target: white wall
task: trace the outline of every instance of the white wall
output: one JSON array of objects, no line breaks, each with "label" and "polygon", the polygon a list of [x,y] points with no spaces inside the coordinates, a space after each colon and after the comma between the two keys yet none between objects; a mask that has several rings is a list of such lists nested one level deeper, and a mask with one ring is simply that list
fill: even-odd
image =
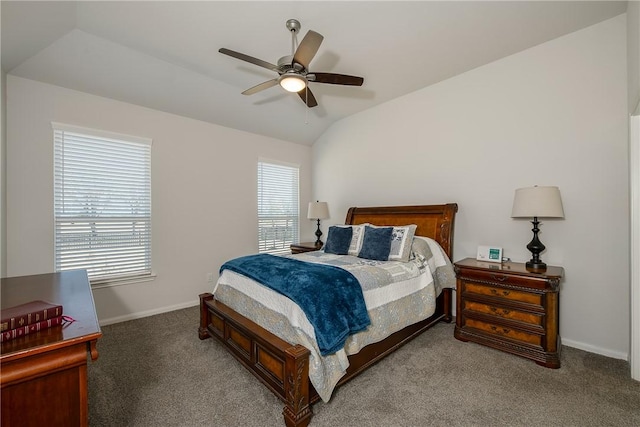
[{"label": "white wall", "polygon": [[[213,285],[205,282],[206,274],[213,271],[215,278],[221,263],[232,257],[257,252],[257,211],[256,178],[257,158],[264,157],[300,165],[301,215],[306,218],[306,206],[310,199],[311,148],[260,136],[9,75],[7,81],[8,124],[7,145],[7,268],[8,276],[53,272],[53,148],[51,122],[53,121],[153,139],[152,154],[152,259],[157,278],[151,282],[98,289],[94,293],[98,315],[103,324],[195,304],[200,293],[211,290]],[[312,237],[314,229],[312,221],[302,219],[302,236]]]},{"label": "white wall", "polygon": [[632,378],[640,381],[640,230],[640,1],[629,1],[627,11],[627,48],[629,113],[635,116],[630,118],[630,168],[631,240],[631,265],[630,274],[631,278],[630,307],[631,312],[630,339],[630,365]]},{"label": "white wall", "polygon": [[0,277],[5,277],[6,273],[6,184],[6,74],[0,66],[0,155]]},{"label": "white wall", "polygon": [[[4,277],[6,272],[6,73],[0,64],[0,277]],[[0,6],[0,17],[2,8]]]},{"label": "white wall", "polygon": [[455,232],[454,260],[475,255],[478,244],[502,245],[505,255],[519,262],[532,258],[525,245],[533,238],[529,221],[510,219],[514,189],[534,185],[559,185],[565,209],[565,220],[543,220],[539,239],[548,247],[541,257],[546,263],[565,267],[560,300],[560,332],[565,344],[626,360],[629,349],[629,226],[627,125],[626,15],[620,16],[514,55],[386,103],[335,124],[313,146],[314,195],[328,202],[334,211],[345,211],[350,206],[425,204],[457,202],[459,206]]},{"label": "white wall", "polygon": [[630,323],[630,365],[632,378],[640,381],[640,104],[638,104],[638,110],[635,115],[630,118],[630,145],[629,149],[630,157],[630,213],[631,217],[630,232],[630,255],[631,263],[630,274],[631,278],[630,301],[631,318]]},{"label": "white wall", "polygon": [[636,107],[640,101],[640,0],[628,1],[627,12],[627,26],[628,78],[628,88],[629,114],[634,113]]}]

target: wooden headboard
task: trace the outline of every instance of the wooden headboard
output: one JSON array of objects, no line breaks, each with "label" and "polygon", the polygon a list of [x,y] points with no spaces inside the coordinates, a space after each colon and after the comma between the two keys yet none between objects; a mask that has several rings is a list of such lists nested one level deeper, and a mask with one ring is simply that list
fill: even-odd
[{"label": "wooden headboard", "polygon": [[417,224],[416,235],[432,238],[440,244],[451,260],[453,260],[453,242],[455,218],[458,207],[454,202],[449,204],[414,206],[359,207],[351,207],[348,211],[345,223],[351,225],[369,223],[380,226],[404,225]]}]

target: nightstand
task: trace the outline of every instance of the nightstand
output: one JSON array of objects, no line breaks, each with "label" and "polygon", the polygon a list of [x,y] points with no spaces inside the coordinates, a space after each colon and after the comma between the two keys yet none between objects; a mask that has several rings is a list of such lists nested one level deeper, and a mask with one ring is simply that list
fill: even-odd
[{"label": "nightstand", "polygon": [[295,254],[307,252],[316,251],[321,249],[323,245],[322,243],[318,246],[316,246],[315,242],[302,242],[304,243],[292,244],[291,243],[290,247],[292,254]]},{"label": "nightstand", "polygon": [[524,263],[506,262],[501,264],[477,261],[471,257],[454,263],[457,278],[456,301],[456,323],[454,336],[461,341],[471,341],[530,359],[543,366],[551,368],[559,368],[561,344],[559,333],[559,283],[564,273],[563,268],[548,266],[546,271],[541,273],[527,271]]}]

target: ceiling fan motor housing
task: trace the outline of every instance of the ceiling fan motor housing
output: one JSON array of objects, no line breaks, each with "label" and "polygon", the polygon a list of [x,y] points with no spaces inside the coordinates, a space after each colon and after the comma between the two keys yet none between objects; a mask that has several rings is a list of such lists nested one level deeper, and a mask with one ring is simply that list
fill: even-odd
[{"label": "ceiling fan motor housing", "polygon": [[304,69],[304,68],[301,64],[293,63],[293,55],[288,55],[280,58],[277,63],[279,73],[281,74],[285,73],[289,71],[293,71],[297,73],[301,73]]}]

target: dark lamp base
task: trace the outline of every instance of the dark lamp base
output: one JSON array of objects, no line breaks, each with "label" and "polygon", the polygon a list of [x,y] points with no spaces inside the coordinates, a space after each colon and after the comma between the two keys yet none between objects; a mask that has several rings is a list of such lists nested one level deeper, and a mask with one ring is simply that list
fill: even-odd
[{"label": "dark lamp base", "polygon": [[323,242],[321,240],[322,232],[320,229],[320,219],[318,219],[317,222],[317,229],[315,233],[316,237],[317,235],[317,241],[316,239],[315,245],[317,248],[321,248],[323,246]]},{"label": "dark lamp base", "polygon": [[534,272],[542,272],[546,271],[547,267],[546,263],[539,261],[535,262],[537,261],[531,260],[525,264],[527,270]]},{"label": "dark lamp base", "polygon": [[535,216],[532,222],[533,226],[533,238],[531,242],[527,245],[527,249],[529,249],[532,254],[532,259],[525,264],[527,270],[533,272],[545,272],[547,267],[545,263],[540,260],[539,254],[545,250],[545,246],[538,238],[538,232],[540,231],[538,227],[539,223],[538,218]]}]

